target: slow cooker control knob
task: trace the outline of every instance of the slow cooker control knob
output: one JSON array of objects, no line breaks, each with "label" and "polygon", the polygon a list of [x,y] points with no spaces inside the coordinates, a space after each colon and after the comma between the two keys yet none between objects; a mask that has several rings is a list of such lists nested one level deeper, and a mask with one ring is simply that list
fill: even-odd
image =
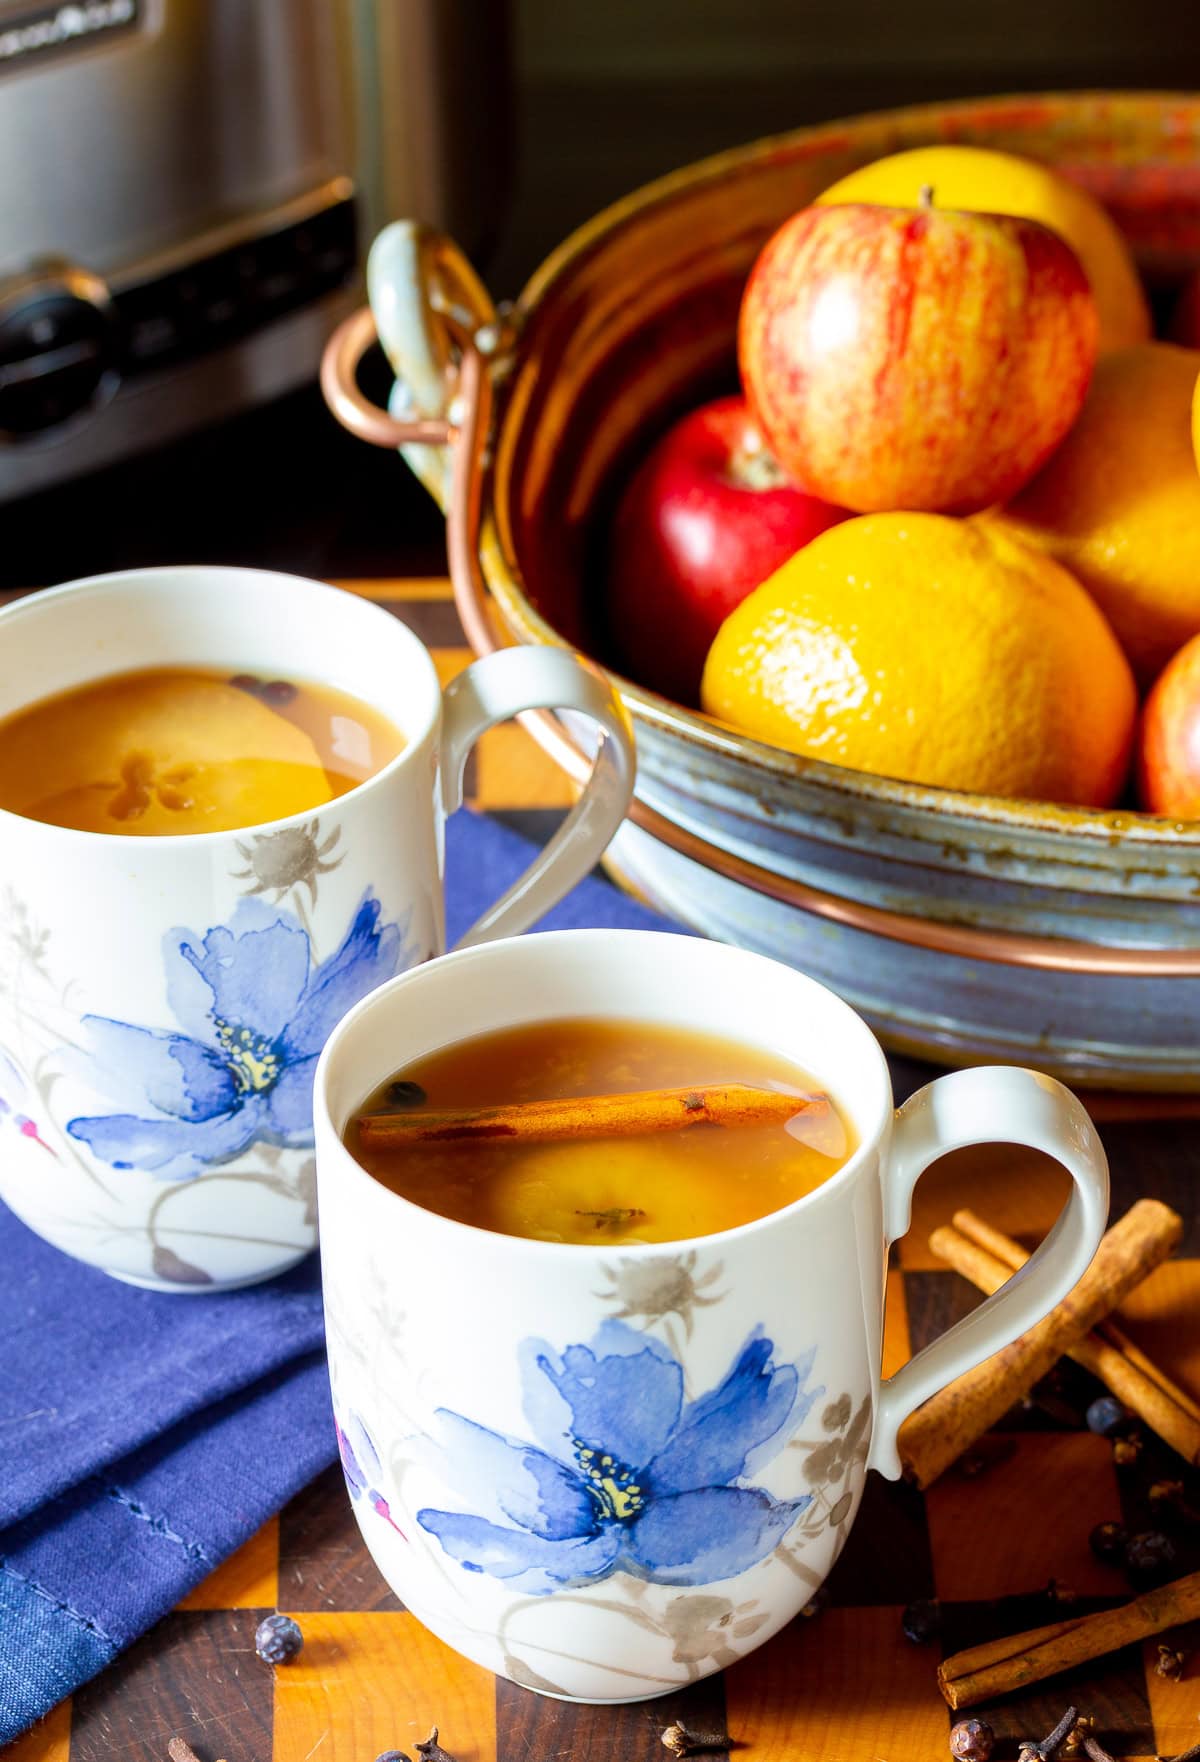
[{"label": "slow cooker control knob", "polygon": [[56,262],[38,265],[25,274],[0,282],[0,443],[13,442],[50,430],[113,396],[118,380],[118,331],[110,293],[103,279],[74,265]]}]

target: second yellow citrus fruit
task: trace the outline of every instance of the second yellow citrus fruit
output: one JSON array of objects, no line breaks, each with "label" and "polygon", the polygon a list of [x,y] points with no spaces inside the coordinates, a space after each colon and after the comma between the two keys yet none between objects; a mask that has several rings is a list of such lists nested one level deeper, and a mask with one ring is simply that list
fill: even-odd
[{"label": "second yellow citrus fruit", "polygon": [[980,516],[981,522],[1000,524],[1023,541],[1041,548],[1071,571],[1096,599],[1142,680],[1149,682],[1182,644],[1200,631],[1200,480],[1192,439],[1193,400],[1200,371],[1200,352],[1161,343],[1150,343],[1106,355],[1099,360],[1080,417],[1045,467],[1003,511]]},{"label": "second yellow citrus fruit", "polygon": [[821,204],[863,203],[917,207],[923,186],[932,190],[937,207],[1019,216],[1040,222],[1059,234],[1075,250],[1091,283],[1100,319],[1100,348],[1107,349],[1142,341],[1151,334],[1149,310],[1132,258],[1116,225],[1092,196],[1044,165],[1017,155],[966,145],[933,145],[890,155],[850,173],[817,198]]},{"label": "second yellow citrus fruit", "polygon": [[1137,701],[1130,669],[1099,609],[1067,571],[1001,532],[936,514],[884,513],[853,519],[817,537],[749,596],[724,622],[708,655],[701,698],[707,712],[769,744],[858,770],[948,788],[1101,807],[1112,804],[1124,786]]}]

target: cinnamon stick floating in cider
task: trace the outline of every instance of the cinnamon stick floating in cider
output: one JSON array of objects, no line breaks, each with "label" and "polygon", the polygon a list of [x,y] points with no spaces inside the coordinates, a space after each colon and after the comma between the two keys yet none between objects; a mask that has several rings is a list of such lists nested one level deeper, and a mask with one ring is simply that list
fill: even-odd
[{"label": "cinnamon stick floating in cider", "polygon": [[539,1141],[627,1135],[684,1129],[703,1124],[730,1128],[782,1123],[800,1114],[828,1113],[831,1104],[827,1095],[795,1093],[744,1085],[702,1086],[584,1097],[566,1097],[453,1111],[413,1110],[359,1115],[357,1125],[363,1148],[387,1149],[414,1142],[496,1139]]},{"label": "cinnamon stick floating in cider", "polygon": [[1161,1202],[1146,1199],[1138,1201],[1105,1235],[1089,1268],[1058,1306],[1022,1336],[935,1394],[905,1421],[899,1433],[899,1451],[907,1476],[922,1488],[927,1487],[1016,1402],[1157,1266],[1170,1256],[1182,1236],[1182,1220]]},{"label": "cinnamon stick floating in cider", "polygon": [[[1111,1317],[1098,1322],[1094,1330],[1068,1349],[1068,1355],[1093,1374],[1190,1464],[1200,1464],[1200,1405],[1147,1358]],[[989,1295],[1029,1258],[1020,1245],[966,1209],[955,1213],[951,1224],[934,1231],[929,1240],[932,1250]]]},{"label": "cinnamon stick floating in cider", "polygon": [[939,1687],[950,1708],[957,1710],[1027,1686],[1200,1616],[1200,1571],[1147,1592],[1121,1607],[986,1643],[946,1658],[938,1669]]}]

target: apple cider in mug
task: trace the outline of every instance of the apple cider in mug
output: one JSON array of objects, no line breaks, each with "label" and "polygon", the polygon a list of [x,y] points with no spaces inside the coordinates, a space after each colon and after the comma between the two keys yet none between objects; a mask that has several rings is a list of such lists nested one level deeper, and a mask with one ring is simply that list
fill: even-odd
[{"label": "apple cider in mug", "polygon": [[399,731],[379,711],[330,685],[303,680],[262,678],[235,668],[156,667],[101,678],[26,706],[0,722],[0,808],[40,821],[87,832],[148,836],[236,830],[310,811],[338,798],[388,764],[405,745]]},{"label": "apple cider in mug", "polygon": [[346,1146],[383,1185],[429,1211],[494,1232],[546,1241],[609,1245],[674,1241],[721,1232],[784,1208],[838,1172],[856,1147],[849,1125],[832,1099],[786,1058],[715,1034],[638,1021],[575,1019],[528,1024],[456,1042],[410,1064],[376,1089],[347,1129]]}]

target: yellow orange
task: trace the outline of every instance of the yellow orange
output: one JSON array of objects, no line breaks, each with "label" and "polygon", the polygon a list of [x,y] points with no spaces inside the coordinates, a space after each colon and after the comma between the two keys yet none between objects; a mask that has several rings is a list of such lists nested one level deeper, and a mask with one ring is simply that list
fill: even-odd
[{"label": "yellow orange", "polygon": [[894,206],[917,206],[923,186],[932,188],[938,207],[1013,215],[1035,220],[1057,232],[1075,251],[1088,275],[1100,317],[1100,349],[1120,347],[1146,339],[1151,333],[1149,310],[1131,255],[1116,225],[1093,197],[1042,164],[1014,155],[972,146],[946,145],[917,148],[880,159],[847,175],[817,198],[823,204],[866,202]]},{"label": "yellow orange", "polygon": [[1043,470],[1002,512],[980,516],[981,523],[996,523],[1064,564],[1095,597],[1142,680],[1148,683],[1181,645],[1200,630],[1200,479],[1193,444],[1193,407],[1200,366],[1200,352],[1153,342],[1101,357],[1077,423]]},{"label": "yellow orange", "polygon": [[1137,700],[1130,670],[1103,616],[1083,589],[1050,559],[979,523],[925,513],[884,513],[853,519],[817,537],[749,596],[724,622],[708,655],[701,699],[707,712],[765,742],[847,767],[934,786],[1105,807],[1119,795],[1127,771]]}]

